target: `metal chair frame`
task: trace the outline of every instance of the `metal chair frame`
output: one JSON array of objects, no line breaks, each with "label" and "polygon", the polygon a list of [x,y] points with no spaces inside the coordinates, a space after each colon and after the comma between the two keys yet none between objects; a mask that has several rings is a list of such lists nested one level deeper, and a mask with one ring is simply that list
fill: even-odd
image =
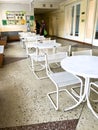
[{"label": "metal chair frame", "polygon": [[[53,55],[50,56],[50,55],[45,54],[45,59],[46,71],[47,75],[54,84],[56,88],[56,91],[54,91],[47,93],[47,95],[54,108],[57,110],[59,109],[59,92],[64,91],[65,91],[73,98],[76,103],[76,104],[68,108],[64,109],[64,111],[67,111],[72,109],[78,106],[79,105],[79,101],[74,97],[74,95],[67,90],[67,86],[70,86],[76,84],[80,84],[81,91],[80,92],[80,101],[82,97],[82,90],[83,84],[81,79],[77,76],[65,71],[61,72],[58,72],[54,73],[51,71],[50,64],[54,62],[57,62],[58,58],[56,57],[59,57],[56,53],[55,56]],[[51,96],[52,94],[56,94],[56,103],[54,102]]]}]

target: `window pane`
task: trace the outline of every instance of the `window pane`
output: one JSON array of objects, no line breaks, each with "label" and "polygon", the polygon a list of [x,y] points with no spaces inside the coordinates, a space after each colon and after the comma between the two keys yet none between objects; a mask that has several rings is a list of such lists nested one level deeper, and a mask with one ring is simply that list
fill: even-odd
[{"label": "window pane", "polygon": [[75,31],[75,36],[78,36],[79,34],[79,27],[80,15],[80,5],[79,3],[76,7],[76,18]]},{"label": "window pane", "polygon": [[96,30],[95,35],[95,39],[98,39],[98,17],[97,19]]},{"label": "window pane", "polygon": [[72,8],[72,13],[71,26],[71,34],[69,35],[73,35],[73,30],[74,18],[74,5]]}]

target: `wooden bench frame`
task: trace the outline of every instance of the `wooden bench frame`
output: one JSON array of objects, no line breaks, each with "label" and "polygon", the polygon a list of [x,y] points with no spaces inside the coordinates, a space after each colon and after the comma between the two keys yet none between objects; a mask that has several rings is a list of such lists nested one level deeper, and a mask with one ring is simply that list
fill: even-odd
[{"label": "wooden bench frame", "polygon": [[4,57],[4,45],[0,45],[0,67],[4,66],[3,65]]}]

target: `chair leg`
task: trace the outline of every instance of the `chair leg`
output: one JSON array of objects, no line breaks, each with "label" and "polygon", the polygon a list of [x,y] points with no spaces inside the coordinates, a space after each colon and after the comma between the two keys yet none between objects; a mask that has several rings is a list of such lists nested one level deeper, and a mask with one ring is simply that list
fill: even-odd
[{"label": "chair leg", "polygon": [[[50,101],[56,110],[58,110],[58,92],[56,91],[54,91],[47,94],[47,95]],[[56,94],[57,101],[56,99],[56,105],[55,102],[52,100],[51,95],[51,94],[55,94],[56,92],[57,96]]]},{"label": "chair leg", "polygon": [[79,94],[73,89],[77,88],[81,88],[79,87],[72,87],[71,90],[73,94],[74,95],[78,98],[80,98]]},{"label": "chair leg", "polygon": [[64,112],[71,110],[75,108],[80,105],[83,101],[85,97],[85,91],[79,100],[76,104],[70,107],[64,109]]},{"label": "chair leg", "polygon": [[[79,99],[82,95],[83,93],[83,87],[82,87],[76,86],[78,87],[72,87],[71,90],[72,94],[77,98]],[[80,91],[79,95],[74,89],[76,89],[77,88],[81,89],[78,91]],[[85,99],[82,101],[85,102]]]},{"label": "chair leg", "polygon": [[[79,105],[78,104],[79,101],[73,96],[73,94],[66,89],[61,89],[60,91],[57,87],[57,91],[53,91],[48,93],[47,95],[54,108],[57,110],[59,109],[59,92],[66,91],[66,93],[68,93],[74,100],[77,104],[77,105],[74,105],[74,107],[73,106],[69,108],[64,110],[65,111],[66,111],[73,108]],[[54,102],[51,96],[53,94],[55,94],[56,92],[56,103]],[[80,99],[81,99],[81,98],[80,97]]]},{"label": "chair leg", "polygon": [[[96,86],[94,85],[96,84],[92,83],[90,85],[91,90],[97,94],[98,96],[98,91],[94,89],[91,85],[92,85]],[[92,101],[98,103],[98,102],[97,98],[96,100],[91,99]]]},{"label": "chair leg", "polygon": [[98,119],[98,113],[94,111],[94,110],[92,106],[88,97],[87,98],[87,102],[88,106],[92,112],[94,116]]},{"label": "chair leg", "polygon": [[80,103],[83,101],[80,101],[78,102],[74,105],[70,107],[64,109],[64,112],[71,110],[75,108],[80,105]]},{"label": "chair leg", "polygon": [[42,79],[48,78],[48,76],[46,76],[40,77],[37,73],[36,71],[32,70],[34,75],[35,75],[36,78],[41,80]]},{"label": "chair leg", "polygon": [[[31,67],[33,74],[34,74],[36,78],[41,80],[42,79],[48,78],[48,76],[43,76],[41,77],[36,73],[39,72],[45,69],[45,65],[38,63],[36,63],[36,65],[35,64],[33,60],[32,61],[32,69]],[[36,70],[35,71],[35,66],[40,66],[41,66],[41,68]]]}]

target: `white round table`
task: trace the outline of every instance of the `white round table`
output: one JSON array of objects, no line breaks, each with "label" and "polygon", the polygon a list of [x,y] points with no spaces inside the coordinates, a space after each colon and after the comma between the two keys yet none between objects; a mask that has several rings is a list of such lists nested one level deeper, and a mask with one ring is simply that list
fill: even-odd
[{"label": "white round table", "polygon": [[27,56],[29,54],[28,49],[29,48],[35,48],[36,50],[37,55],[39,51],[40,50],[44,49],[42,50],[46,49],[48,50],[49,49],[53,49],[53,52],[55,52],[55,49],[61,46],[61,44],[56,42],[48,42],[48,41],[45,43],[39,43],[41,42],[34,43],[30,42],[27,44],[26,45],[26,50]]},{"label": "white round table", "polygon": [[60,47],[62,45],[59,43],[55,43],[57,42],[53,43],[54,42],[48,43],[50,42],[43,43],[37,42],[39,43],[35,43],[31,44],[32,47],[40,49],[49,49],[57,47]]},{"label": "white round table", "polygon": [[89,107],[93,114],[98,118],[98,114],[94,111],[91,105],[89,100],[90,84],[90,79],[93,78],[97,79],[98,77],[98,56],[90,56],[82,55],[80,56],[74,56],[68,57],[62,60],[61,63],[62,68],[67,71],[75,75],[81,76],[85,79],[85,83],[84,92],[81,99],[78,104],[79,104],[84,100],[82,99],[86,98],[88,107]]}]

